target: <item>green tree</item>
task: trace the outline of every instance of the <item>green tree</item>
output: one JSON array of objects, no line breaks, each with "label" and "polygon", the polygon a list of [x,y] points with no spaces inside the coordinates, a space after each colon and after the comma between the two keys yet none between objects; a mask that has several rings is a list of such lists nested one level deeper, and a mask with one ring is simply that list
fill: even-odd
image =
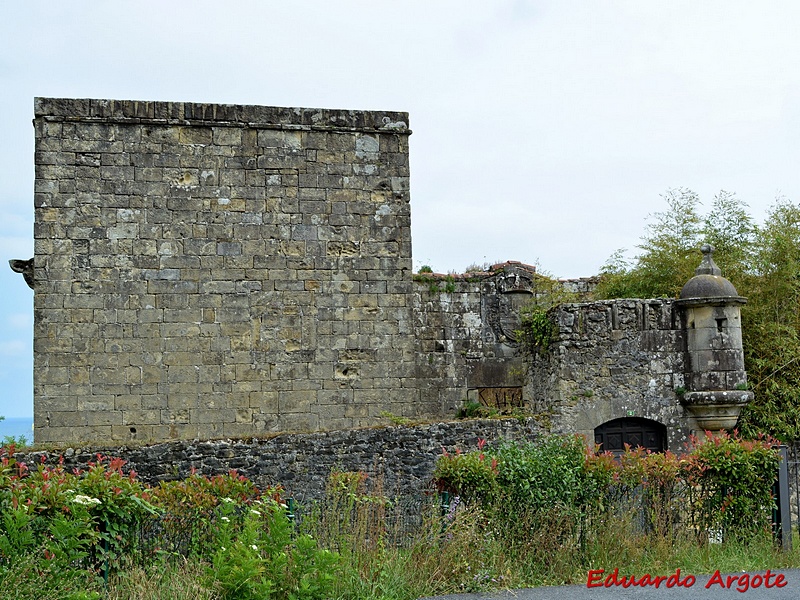
[{"label": "green tree", "polygon": [[751,276],[741,293],[748,297],[748,304],[743,307],[743,338],[746,367],[756,397],[754,402],[744,410],[739,424],[743,432],[752,435],[759,431],[765,431],[783,439],[800,439],[800,315],[797,310],[800,305],[800,207],[780,198],[770,211],[764,225],[757,230],[752,260]]},{"label": "green tree", "polygon": [[739,423],[742,432],[751,436],[764,432],[785,440],[800,439],[800,282],[800,206],[779,198],[762,226],[755,226],[744,202],[731,193],[722,190],[716,197],[708,214],[701,218],[698,212],[699,199],[692,191],[680,188],[664,194],[667,210],[652,215],[639,247],[642,252],[631,261],[626,260],[621,251],[616,252],[604,266],[596,294],[598,298],[646,297],[676,297],[700,261],[699,246],[704,242],[715,246],[714,260],[748,303],[742,308],[745,364],[756,399],[743,411]]},{"label": "green tree", "polygon": [[669,189],[662,197],[667,205],[667,209],[648,216],[653,221],[646,225],[646,231],[639,246],[641,252],[632,263],[625,259],[622,251],[617,251],[602,269],[597,295],[602,298],[627,297],[649,298],[662,297],[676,297],[701,260],[699,249],[702,230],[702,221],[698,212],[699,198],[696,193],[684,188]]}]

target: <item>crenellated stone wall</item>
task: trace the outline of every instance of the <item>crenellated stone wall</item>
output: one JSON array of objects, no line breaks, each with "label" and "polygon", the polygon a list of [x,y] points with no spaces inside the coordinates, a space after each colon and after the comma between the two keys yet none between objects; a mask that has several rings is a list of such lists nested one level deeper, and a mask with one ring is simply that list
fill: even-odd
[{"label": "crenellated stone wall", "polygon": [[667,425],[669,448],[680,451],[692,432],[696,432],[698,425],[680,403],[685,384],[686,358],[685,333],[682,314],[675,301],[667,299],[646,300],[616,300],[560,305],[554,314],[557,331],[548,351],[533,356],[527,393],[536,412],[549,413],[553,432],[578,432],[592,440],[595,427],[611,420],[628,417],[641,417]]}]

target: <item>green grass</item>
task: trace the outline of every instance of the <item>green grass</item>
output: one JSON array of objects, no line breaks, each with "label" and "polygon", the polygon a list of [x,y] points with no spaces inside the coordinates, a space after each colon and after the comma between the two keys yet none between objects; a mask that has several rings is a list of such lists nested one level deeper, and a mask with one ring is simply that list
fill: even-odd
[{"label": "green grass", "polygon": [[[678,568],[686,574],[787,569],[800,566],[800,540],[795,539],[793,552],[782,553],[768,531],[747,531],[748,538],[711,543],[678,514],[686,503],[658,493],[616,494],[591,502],[564,494],[537,502],[529,501],[547,482],[534,474],[530,463],[536,458],[547,463],[553,485],[567,481],[553,466],[565,445],[541,446],[535,455],[503,450],[507,469],[514,464],[517,479],[538,482],[525,496],[521,488],[511,496],[509,479],[494,501],[478,495],[473,503],[454,501],[443,508],[435,494],[414,500],[387,497],[381,483],[361,472],[334,472],[329,477],[324,502],[299,507],[296,525],[288,522],[279,489],[261,492],[236,474],[208,479],[200,476],[146,491],[120,476],[113,462],[98,464],[81,481],[59,469],[36,471],[21,479],[8,470],[0,498],[0,588],[4,598],[46,600],[153,599],[243,600],[248,598],[372,600],[410,600],[425,596],[562,584],[586,584],[588,570],[603,569],[628,574],[670,575]],[[102,551],[95,525],[114,507],[129,516],[134,495],[144,494],[169,515],[192,517],[172,524],[179,529],[202,518],[202,543],[193,544],[189,558],[167,553],[169,539],[157,536],[149,546],[117,544],[123,556],[114,555],[115,539],[136,541],[136,529],[117,525],[120,536],[110,538],[108,582],[104,580]],[[85,506],[74,488],[104,500]],[[468,467],[492,465],[478,454]],[[449,458],[460,464],[470,455],[456,453]]]},{"label": "green grass", "polygon": [[[400,548],[355,539],[341,540],[351,545],[341,550],[343,561],[333,597],[340,599],[410,600],[424,596],[548,585],[585,583],[588,569],[619,569],[621,573],[667,575],[679,568],[686,574],[710,573],[719,568],[723,572],[778,570],[800,566],[799,552],[781,553],[769,539],[717,544],[700,543],[690,539],[666,540],[657,536],[629,535],[618,522],[589,542],[584,557],[574,550],[580,545],[561,539],[562,552],[551,553],[556,540],[549,538],[559,526],[533,536],[528,544],[511,543],[489,529],[478,509],[464,509],[443,534],[429,531],[427,536],[422,533],[407,546]],[[126,564],[111,576],[107,589],[101,579],[79,570],[54,577],[44,576],[22,560],[0,574],[0,584],[10,599],[79,600],[106,598],[110,600],[214,600],[222,598],[219,591],[202,582],[208,565],[203,560],[174,558],[145,566]],[[432,517],[427,525],[441,527]],[[544,547],[536,551],[535,546],[543,543]]]}]

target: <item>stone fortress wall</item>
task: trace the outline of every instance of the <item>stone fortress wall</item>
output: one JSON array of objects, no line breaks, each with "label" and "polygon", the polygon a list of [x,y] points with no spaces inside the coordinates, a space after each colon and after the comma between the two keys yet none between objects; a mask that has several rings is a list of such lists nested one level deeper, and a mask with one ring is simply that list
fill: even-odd
[{"label": "stone fortress wall", "polygon": [[[697,427],[676,396],[686,370],[681,318],[673,300],[633,300],[562,305],[554,315],[560,330],[547,353],[526,354],[516,339],[520,307],[538,294],[535,268],[511,261],[467,275],[411,275],[408,114],[180,103],[39,98],[35,103],[36,146],[34,300],[35,442],[56,444],[154,442],[182,439],[246,438],[288,431],[344,430],[388,423],[387,419],[449,419],[469,400],[506,410],[522,407],[539,415],[550,430],[586,432],[606,421],[635,414],[670,426],[672,448]],[[563,282],[573,292],[590,294],[591,279]]]},{"label": "stone fortress wall", "polygon": [[151,102],[39,99],[35,103],[36,161],[35,210],[35,432],[36,442],[233,437],[283,430],[345,429],[374,423],[380,411],[412,416],[433,415],[439,408],[420,398],[415,378],[415,356],[412,329],[408,139],[407,114]]},{"label": "stone fortress wall", "polygon": [[528,394],[532,399],[533,410],[550,413],[554,432],[577,432],[592,440],[595,427],[614,419],[629,417],[645,418],[665,425],[670,432],[668,442],[671,449],[680,450],[689,439],[689,435],[699,428],[695,420],[683,407],[680,402],[685,383],[685,334],[681,314],[674,300],[653,299],[649,300],[620,300],[565,304],[558,307],[555,315],[558,331],[550,351],[533,362]]},{"label": "stone fortress wall", "polygon": [[376,427],[311,433],[286,433],[266,437],[229,440],[177,440],[146,445],[114,446],[76,446],[53,450],[29,449],[15,454],[15,460],[32,465],[61,465],[71,473],[73,469],[86,470],[101,457],[123,458],[125,472],[135,471],[138,479],[149,484],[186,478],[194,471],[207,476],[229,473],[231,469],[251,480],[260,488],[281,484],[287,495],[304,500],[322,498],[331,471],[360,471],[368,474],[368,486],[375,486],[389,497],[429,495],[434,491],[431,486],[436,460],[444,448],[450,451],[475,449],[480,439],[490,448],[506,441],[534,442],[542,432],[533,419],[471,419],[467,420],[405,426]]}]

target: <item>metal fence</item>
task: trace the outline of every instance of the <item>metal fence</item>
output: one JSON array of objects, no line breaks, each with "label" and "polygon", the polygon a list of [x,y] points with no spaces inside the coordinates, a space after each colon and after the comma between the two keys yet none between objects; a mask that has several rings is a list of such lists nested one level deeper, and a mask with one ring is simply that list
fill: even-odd
[{"label": "metal fence", "polygon": [[[312,534],[323,546],[337,551],[345,539],[365,546],[377,541],[398,546],[405,545],[424,533],[427,520],[433,522],[451,507],[452,501],[449,497],[443,507],[441,495],[433,493],[422,493],[390,499],[366,496],[303,501],[289,498],[285,510],[287,519],[293,523],[295,534]],[[130,537],[125,545],[128,554],[143,560],[156,554],[189,556],[213,553],[213,545],[220,515],[218,510],[203,514],[177,514],[168,512],[149,516],[131,524]],[[249,508],[239,506],[238,515],[242,519]]]},{"label": "metal fence", "polygon": [[[431,535],[438,536],[446,525],[445,520],[470,504],[462,499],[432,490],[388,499],[380,495],[342,494],[322,499],[287,499],[286,516],[293,523],[296,534],[310,533],[322,546],[339,551],[344,543],[365,546],[378,542],[398,546],[408,545]],[[590,534],[594,528],[610,517],[626,518],[639,533],[658,532],[675,535],[686,533],[708,537],[709,541],[721,541],[724,532],[708,528],[708,515],[703,515],[698,509],[703,503],[702,491],[677,482],[668,488],[612,486],[596,506],[581,508],[582,520],[577,526],[580,535]],[[212,554],[219,513],[212,511],[205,515],[189,514],[181,515],[169,513],[151,516],[137,523],[130,530],[130,539],[126,545],[129,555],[145,559],[157,553],[186,556]],[[800,445],[788,448],[786,463],[791,494],[787,506],[793,526],[797,526],[800,519]],[[242,517],[248,509],[242,506]]]},{"label": "metal fence", "polygon": [[794,443],[787,447],[787,466],[789,486],[789,505],[792,527],[796,530],[800,525],[800,443]]}]

